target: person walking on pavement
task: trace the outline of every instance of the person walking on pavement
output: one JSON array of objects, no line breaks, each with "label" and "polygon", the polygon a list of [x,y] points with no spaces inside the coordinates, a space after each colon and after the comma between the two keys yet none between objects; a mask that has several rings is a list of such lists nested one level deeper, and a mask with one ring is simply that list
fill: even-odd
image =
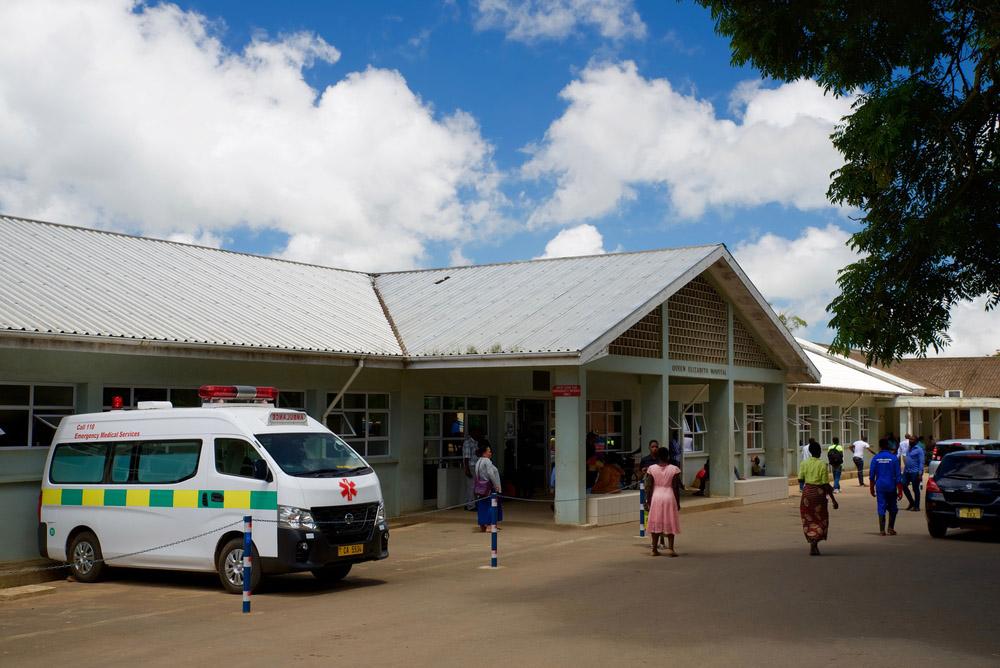
[{"label": "person walking on pavement", "polygon": [[904,437],[900,439],[897,449],[895,453],[899,461],[902,470],[903,464],[904,466],[906,456],[911,446],[915,442],[912,436],[908,432]]},{"label": "person walking on pavement", "polygon": [[476,453],[479,447],[477,436],[478,432],[469,432],[463,442],[463,470],[466,477],[466,503],[465,510],[472,511],[476,509],[475,503],[474,480],[475,469],[478,458]]},{"label": "person walking on pavement", "polygon": [[660,556],[659,548],[664,534],[667,538],[667,549],[670,557],[678,556],[674,548],[675,535],[680,533],[679,510],[678,500],[681,486],[680,475],[680,468],[671,463],[668,449],[660,448],[657,453],[657,462],[649,467],[646,474],[651,492],[645,504],[648,513],[647,528],[651,535],[652,547],[651,556]]},{"label": "person walking on pavement", "polygon": [[839,503],[833,495],[833,490],[829,482],[829,474],[826,463],[821,460],[822,448],[818,442],[813,441],[809,447],[810,459],[800,465],[799,481],[802,492],[800,503],[800,513],[805,537],[810,546],[810,555],[815,556],[820,555],[818,543],[827,539],[829,526],[828,500],[832,502],[834,509],[839,509]]},{"label": "person walking on pavement", "polygon": [[833,489],[836,494],[841,492],[840,482],[842,474],[842,469],[844,461],[844,450],[839,441],[839,437],[832,437],[833,444],[828,447],[827,456],[833,475]]},{"label": "person walking on pavement", "polygon": [[[894,528],[898,509],[897,501],[903,496],[900,468],[897,456],[891,452],[888,438],[884,438],[879,441],[880,450],[870,462],[869,480],[870,494],[877,499],[877,512],[879,523],[880,535],[897,535]],[[886,524],[886,515],[888,515],[888,528]]]},{"label": "person walking on pavement", "polygon": [[[922,438],[917,438],[916,443],[909,448],[904,463],[904,469],[903,490],[908,502],[907,511],[920,511],[920,490],[925,460],[925,454],[922,444]],[[913,491],[912,497],[910,491],[911,486]]]},{"label": "person walking on pavement", "polygon": [[856,466],[859,486],[864,486],[863,472],[864,466],[864,457],[866,451],[874,453],[869,444],[864,440],[860,438],[852,443],[852,457],[854,465]]}]

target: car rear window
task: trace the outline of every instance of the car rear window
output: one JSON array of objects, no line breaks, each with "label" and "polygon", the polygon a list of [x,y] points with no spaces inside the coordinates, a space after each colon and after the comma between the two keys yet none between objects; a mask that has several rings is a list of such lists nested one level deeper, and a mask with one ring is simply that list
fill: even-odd
[{"label": "car rear window", "polygon": [[973,456],[956,456],[946,457],[942,462],[937,472],[936,478],[946,477],[970,480],[1000,480],[1000,457]]}]

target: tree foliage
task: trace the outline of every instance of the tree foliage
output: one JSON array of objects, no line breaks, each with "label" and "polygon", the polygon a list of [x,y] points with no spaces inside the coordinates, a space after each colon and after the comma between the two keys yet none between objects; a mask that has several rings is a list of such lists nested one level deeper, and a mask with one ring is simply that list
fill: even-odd
[{"label": "tree foliage", "polygon": [[1000,181],[998,175],[1000,128],[1000,2],[963,0],[696,0],[711,10],[718,32],[730,38],[734,64],[752,64],[768,76],[786,81],[811,77],[836,95],[860,94],[852,112],[836,129],[831,139],[846,161],[833,175],[827,195],[832,202],[861,210],[861,227],[849,243],[863,258],[843,269],[837,279],[841,293],[829,306],[836,335],[831,348],[840,353],[859,348],[871,363],[889,364],[902,356],[945,348],[952,305],[984,295],[990,310],[1000,302]]},{"label": "tree foliage", "polygon": [[778,312],[777,315],[779,321],[788,329],[790,333],[794,333],[798,329],[807,327],[808,323],[802,318],[796,315],[783,312]]}]

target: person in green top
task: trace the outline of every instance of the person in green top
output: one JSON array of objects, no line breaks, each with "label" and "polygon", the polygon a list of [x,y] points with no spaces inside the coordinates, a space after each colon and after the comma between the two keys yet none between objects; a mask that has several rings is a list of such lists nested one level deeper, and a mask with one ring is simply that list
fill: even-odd
[{"label": "person in green top", "polygon": [[842,467],[844,463],[844,450],[839,441],[839,437],[833,437],[833,443],[827,448],[827,457],[833,473],[833,488],[835,493],[840,493],[841,489],[840,482],[842,474]]},{"label": "person in green top", "polygon": [[822,448],[819,443],[813,442],[809,445],[810,457],[800,464],[799,479],[802,494],[800,504],[800,514],[805,537],[810,546],[810,555],[816,556],[820,554],[818,546],[819,542],[827,539],[829,523],[828,500],[832,502],[834,509],[839,509],[839,504],[833,494],[826,462],[821,460]]}]

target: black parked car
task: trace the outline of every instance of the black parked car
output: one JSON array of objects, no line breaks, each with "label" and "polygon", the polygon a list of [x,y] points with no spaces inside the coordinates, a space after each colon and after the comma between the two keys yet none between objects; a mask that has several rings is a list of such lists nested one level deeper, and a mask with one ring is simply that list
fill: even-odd
[{"label": "black parked car", "polygon": [[929,534],[936,538],[944,537],[948,528],[989,528],[1000,531],[1000,451],[979,450],[951,452],[942,459],[933,477],[929,478],[926,487],[925,509]]}]

